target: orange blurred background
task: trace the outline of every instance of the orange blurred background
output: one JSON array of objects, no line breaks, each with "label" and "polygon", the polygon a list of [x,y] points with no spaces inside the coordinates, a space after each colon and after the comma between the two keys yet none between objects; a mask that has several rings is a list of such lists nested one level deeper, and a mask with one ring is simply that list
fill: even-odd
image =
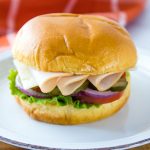
[{"label": "orange blurred background", "polygon": [[134,20],[141,14],[145,7],[146,3],[147,0],[43,0],[39,1],[35,0],[0,0],[0,51],[3,51],[7,49],[11,46],[15,37],[15,33],[19,30],[24,23],[35,16],[44,14],[49,13],[63,12],[68,13],[78,13],[96,15],[102,15],[113,19],[117,21],[122,25],[125,26],[130,23]]}]

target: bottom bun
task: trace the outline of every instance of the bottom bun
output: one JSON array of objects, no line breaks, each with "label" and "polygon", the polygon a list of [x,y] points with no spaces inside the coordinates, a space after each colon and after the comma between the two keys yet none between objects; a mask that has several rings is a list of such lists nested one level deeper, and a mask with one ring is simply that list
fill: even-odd
[{"label": "bottom bun", "polygon": [[120,99],[110,103],[104,104],[97,108],[98,107],[93,106],[88,109],[82,108],[84,109],[79,109],[75,108],[71,105],[63,106],[59,106],[47,104],[35,104],[37,103],[30,104],[27,102],[23,100],[18,97],[16,97],[17,102],[21,105],[28,114],[28,115],[37,120],[49,123],[58,124],[69,125],[85,123],[91,122],[105,118],[112,115],[123,107],[125,103],[126,103],[130,93],[130,80],[129,83]]}]

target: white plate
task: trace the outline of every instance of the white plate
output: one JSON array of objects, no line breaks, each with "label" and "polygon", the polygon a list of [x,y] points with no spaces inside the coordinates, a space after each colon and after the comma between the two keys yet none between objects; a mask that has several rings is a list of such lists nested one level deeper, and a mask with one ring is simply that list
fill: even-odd
[{"label": "white plate", "polygon": [[15,102],[14,98],[10,94],[8,84],[7,76],[10,68],[14,67],[13,66],[12,60],[10,52],[6,52],[0,55],[0,140],[11,144],[30,149],[49,149],[53,148],[64,149],[98,149],[102,148],[115,149],[122,149],[129,148],[141,145],[149,142],[150,140],[150,79],[150,52],[146,50],[138,50],[139,56],[139,61],[136,70],[131,72],[131,81],[132,90],[130,98],[128,104],[119,112],[113,116],[104,120],[82,125],[70,126],[52,125],[35,121],[28,117],[19,105]]}]

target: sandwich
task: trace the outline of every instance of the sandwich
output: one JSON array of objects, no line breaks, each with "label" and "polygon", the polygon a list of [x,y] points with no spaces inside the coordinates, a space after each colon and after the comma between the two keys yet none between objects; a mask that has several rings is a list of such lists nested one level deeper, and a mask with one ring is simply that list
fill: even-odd
[{"label": "sandwich", "polygon": [[137,59],[136,48],[128,32],[116,22],[104,17],[88,15],[70,14],[58,13],[56,14],[49,14],[38,16],[30,20],[18,31],[12,50],[14,64],[16,69],[11,69],[8,77],[9,81],[11,94],[15,97],[16,101],[21,105],[28,115],[35,119],[40,121],[54,124],[71,125],[91,122],[111,116],[123,107],[126,103],[130,94],[130,77],[129,70],[135,67]]}]

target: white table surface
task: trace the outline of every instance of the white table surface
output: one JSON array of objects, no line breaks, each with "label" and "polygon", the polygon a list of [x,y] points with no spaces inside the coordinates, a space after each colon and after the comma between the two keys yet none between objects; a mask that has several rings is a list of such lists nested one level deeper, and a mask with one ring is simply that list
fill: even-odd
[{"label": "white table surface", "polygon": [[127,26],[127,29],[130,33],[137,47],[141,47],[147,49],[149,49],[150,51],[150,0],[147,0],[148,2],[146,6],[146,8],[140,16],[135,20]]}]

